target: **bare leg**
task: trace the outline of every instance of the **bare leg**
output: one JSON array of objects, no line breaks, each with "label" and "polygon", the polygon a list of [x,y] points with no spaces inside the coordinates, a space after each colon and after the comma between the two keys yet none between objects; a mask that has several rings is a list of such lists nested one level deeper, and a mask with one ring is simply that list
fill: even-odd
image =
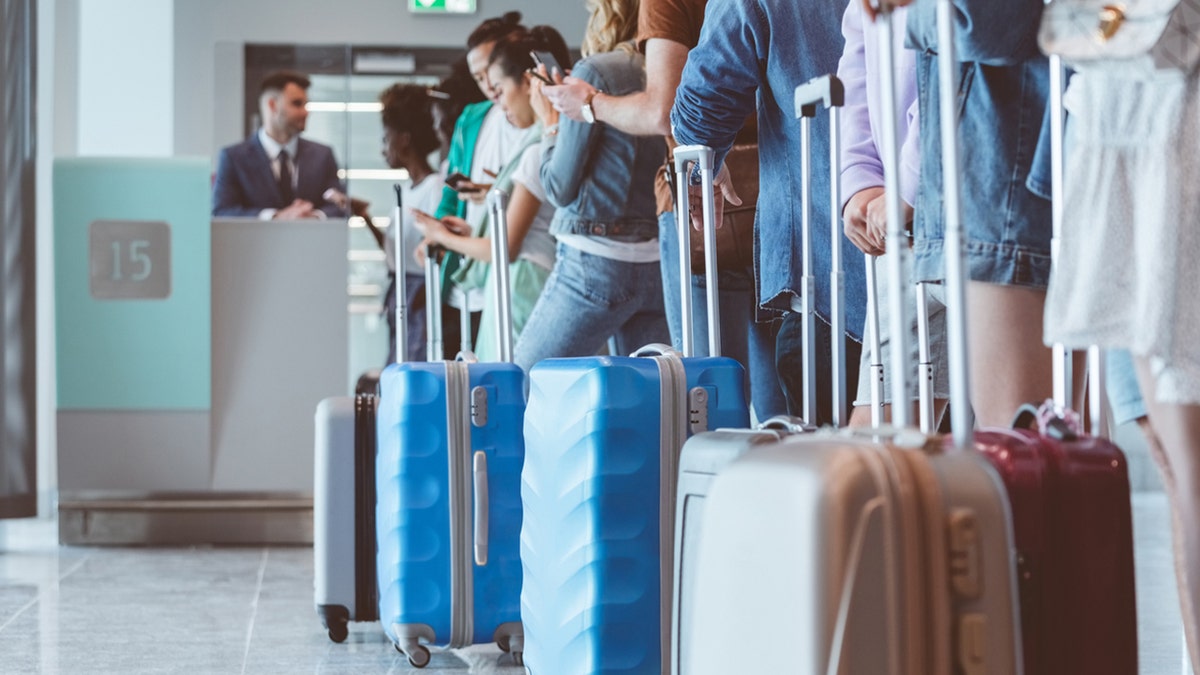
[{"label": "bare leg", "polygon": [[1139,382],[1153,428],[1161,442],[1162,454],[1153,453],[1162,468],[1171,510],[1177,580],[1185,633],[1192,662],[1200,664],[1200,617],[1197,613],[1200,608],[1200,405],[1163,404],[1155,401],[1155,382],[1146,359],[1137,358],[1136,363]]},{"label": "bare leg", "polygon": [[[1042,343],[1045,291],[1027,288],[978,282],[968,284],[968,330],[971,372],[971,398],[978,427],[1000,427],[1009,425],[1017,409],[1025,403],[1039,403],[1053,396],[1052,351]],[[1086,354],[1076,355],[1074,370],[1075,380],[1074,391],[1081,394]]]}]

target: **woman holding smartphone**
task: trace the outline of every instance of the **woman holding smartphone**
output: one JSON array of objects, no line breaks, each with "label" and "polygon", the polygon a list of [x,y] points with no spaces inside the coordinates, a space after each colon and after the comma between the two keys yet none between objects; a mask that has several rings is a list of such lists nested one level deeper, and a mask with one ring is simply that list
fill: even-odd
[{"label": "woman holding smartphone", "polygon": [[[554,265],[554,242],[548,230],[556,208],[546,200],[539,174],[540,163],[538,119],[533,111],[530,100],[532,76],[527,72],[533,66],[530,50],[548,51],[565,60],[568,54],[564,39],[552,27],[536,27],[527,32],[516,33],[499,40],[493,48],[487,75],[498,106],[509,124],[529,131],[514,158],[497,173],[494,185],[511,193],[507,214],[514,335],[520,336]],[[417,222],[424,230],[428,241],[465,256],[467,263],[454,274],[453,281],[461,287],[485,289],[485,303],[475,353],[483,361],[497,360],[499,354],[494,331],[496,299],[489,265],[493,263],[487,215],[474,224],[455,216],[447,216],[439,220],[423,213],[417,215]]]},{"label": "woman holding smartphone", "polygon": [[[557,263],[515,349],[515,361],[527,370],[543,358],[594,355],[611,335],[616,338],[617,351],[627,354],[648,343],[669,342],[663,302],[654,182],[664,152],[661,137],[633,137],[601,123],[577,122],[559,115],[541,93],[542,81],[534,81],[531,103],[542,123],[541,177],[548,199],[559,208],[549,231],[558,239]],[[632,42],[637,32],[638,0],[589,0],[590,18],[582,50],[585,58],[575,65],[571,76],[587,81],[597,89],[617,97],[645,89],[644,65]]]}]

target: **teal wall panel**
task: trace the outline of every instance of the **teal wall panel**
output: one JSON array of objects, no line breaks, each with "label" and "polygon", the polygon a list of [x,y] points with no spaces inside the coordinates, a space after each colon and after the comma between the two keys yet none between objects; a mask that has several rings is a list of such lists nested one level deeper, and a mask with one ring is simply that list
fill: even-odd
[{"label": "teal wall panel", "polygon": [[[208,410],[211,397],[210,159],[209,158],[67,158],[55,160],[53,179],[58,408],[62,410]],[[93,234],[91,225],[97,221],[133,221],[164,222],[169,225],[169,253],[162,249],[161,225],[153,236],[141,238],[135,227],[103,225]],[[145,299],[119,299],[121,293],[139,294],[139,284],[155,286]],[[162,298],[162,265],[169,263],[169,292]],[[101,275],[95,288],[100,297],[93,294],[93,275]]]}]

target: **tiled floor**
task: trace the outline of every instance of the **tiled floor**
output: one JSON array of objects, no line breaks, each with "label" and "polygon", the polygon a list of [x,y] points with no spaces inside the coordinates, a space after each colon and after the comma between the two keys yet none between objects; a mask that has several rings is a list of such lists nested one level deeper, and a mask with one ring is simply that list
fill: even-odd
[{"label": "tiled floor", "polygon": [[[523,673],[493,646],[434,655],[430,668],[418,671],[388,645],[377,624],[355,625],[347,643],[334,645],[326,637],[314,613],[312,601],[312,552],[308,548],[202,549],[69,548],[56,546],[54,524],[46,521],[0,522],[0,673],[90,674],[127,673],[425,673]],[[1135,498],[1141,674],[1180,675],[1182,640],[1168,541],[1166,505],[1161,493],[1139,493]]]}]

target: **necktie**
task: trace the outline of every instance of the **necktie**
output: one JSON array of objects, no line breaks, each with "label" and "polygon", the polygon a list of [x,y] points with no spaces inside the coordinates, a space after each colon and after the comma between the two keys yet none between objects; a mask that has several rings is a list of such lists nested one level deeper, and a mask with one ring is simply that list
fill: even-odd
[{"label": "necktie", "polygon": [[281,150],[278,156],[279,162],[279,175],[278,180],[280,193],[282,198],[282,202],[281,207],[286,207],[292,204],[294,200],[294,196],[292,184],[292,174],[290,164],[289,153],[285,150]]}]

